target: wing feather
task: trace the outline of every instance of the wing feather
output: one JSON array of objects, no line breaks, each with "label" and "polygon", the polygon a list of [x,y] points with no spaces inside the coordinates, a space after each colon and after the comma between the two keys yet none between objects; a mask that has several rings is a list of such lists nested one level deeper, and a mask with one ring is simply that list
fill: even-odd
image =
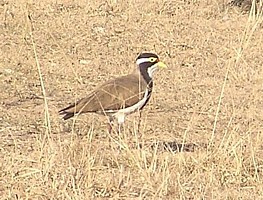
[{"label": "wing feather", "polygon": [[87,97],[82,99],[59,111],[60,114],[64,115],[63,119],[68,119],[72,117],[77,113],[97,112],[102,113],[104,112],[117,110],[122,108],[129,107],[135,104],[143,98],[145,90],[147,86],[146,82],[145,82],[141,76],[134,74],[129,75],[125,76],[114,79],[107,82],[102,85],[89,94]]}]

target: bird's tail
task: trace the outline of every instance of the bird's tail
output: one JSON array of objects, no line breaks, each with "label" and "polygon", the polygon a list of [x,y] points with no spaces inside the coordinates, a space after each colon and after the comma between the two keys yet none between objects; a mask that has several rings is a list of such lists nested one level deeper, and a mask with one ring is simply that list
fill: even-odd
[{"label": "bird's tail", "polygon": [[64,115],[63,118],[65,120],[69,119],[75,115],[76,113],[75,111],[74,113],[75,104],[73,104],[59,111],[60,116],[61,115]]}]

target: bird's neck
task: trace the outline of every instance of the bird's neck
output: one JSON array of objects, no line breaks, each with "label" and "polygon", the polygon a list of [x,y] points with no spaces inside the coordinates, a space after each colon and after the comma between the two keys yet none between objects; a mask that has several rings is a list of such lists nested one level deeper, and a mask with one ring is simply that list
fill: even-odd
[{"label": "bird's neck", "polygon": [[147,68],[140,68],[140,67],[136,70],[140,73],[139,74],[147,84],[148,86],[152,87],[153,83],[152,77],[150,77],[147,70],[145,69]]}]

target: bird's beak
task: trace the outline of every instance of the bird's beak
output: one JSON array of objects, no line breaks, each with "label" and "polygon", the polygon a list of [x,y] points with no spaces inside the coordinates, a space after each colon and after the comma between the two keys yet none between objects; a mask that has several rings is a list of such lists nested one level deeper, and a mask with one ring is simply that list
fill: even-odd
[{"label": "bird's beak", "polygon": [[159,68],[162,69],[163,68],[167,68],[167,65],[165,64],[161,61],[160,61],[157,63]]}]

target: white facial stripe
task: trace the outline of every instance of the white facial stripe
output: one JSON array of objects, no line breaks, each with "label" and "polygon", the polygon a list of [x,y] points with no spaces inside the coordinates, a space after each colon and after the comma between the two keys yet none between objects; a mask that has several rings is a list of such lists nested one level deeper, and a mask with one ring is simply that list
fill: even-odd
[{"label": "white facial stripe", "polygon": [[147,69],[147,71],[150,77],[152,78],[154,72],[158,67],[158,63],[157,63],[153,65]]},{"label": "white facial stripe", "polygon": [[146,62],[150,62],[149,58],[141,58],[136,60],[136,64],[139,65]]}]

